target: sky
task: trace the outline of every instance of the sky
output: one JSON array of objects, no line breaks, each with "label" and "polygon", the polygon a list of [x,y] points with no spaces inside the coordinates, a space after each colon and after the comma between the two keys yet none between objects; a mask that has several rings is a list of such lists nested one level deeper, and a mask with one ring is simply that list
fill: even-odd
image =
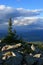
[{"label": "sky", "polygon": [[42,9],[43,7],[43,0],[0,0],[0,5],[5,5],[10,6],[16,8],[20,8],[33,9]]},{"label": "sky", "polygon": [[42,21],[43,19],[43,0],[0,0],[0,25],[4,25],[7,24],[8,19],[11,17],[13,20],[13,24],[16,25],[27,25],[31,24],[35,22],[35,23],[39,21],[39,20]]}]

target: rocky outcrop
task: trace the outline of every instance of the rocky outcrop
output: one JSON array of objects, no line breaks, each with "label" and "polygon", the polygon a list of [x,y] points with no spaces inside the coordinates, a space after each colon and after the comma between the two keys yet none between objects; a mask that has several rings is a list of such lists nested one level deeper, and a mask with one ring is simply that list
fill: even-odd
[{"label": "rocky outcrop", "polygon": [[37,65],[43,65],[43,59],[39,59]]},{"label": "rocky outcrop", "polygon": [[41,52],[41,50],[36,46],[32,44],[31,46],[31,50],[34,51],[35,55],[37,52],[37,54]]},{"label": "rocky outcrop", "polygon": [[31,48],[31,50],[34,51],[37,49],[35,47],[32,43]]},{"label": "rocky outcrop", "polygon": [[5,45],[2,49],[2,51],[8,50],[13,48],[14,49],[21,47],[21,43],[19,43],[15,45]]},{"label": "rocky outcrop", "polygon": [[[3,56],[2,56],[2,61],[0,60],[1,61],[0,64],[3,64],[3,65],[21,65],[21,62],[22,62],[23,56],[20,53],[17,52],[6,52],[5,54],[3,54]],[[2,62],[3,61],[3,62]]]},{"label": "rocky outcrop", "polygon": [[11,57],[5,61],[7,62],[3,63],[6,65],[6,64],[9,65],[21,65],[22,57],[23,56],[17,56],[15,57]]},{"label": "rocky outcrop", "polygon": [[36,54],[32,57],[39,58],[41,57],[41,54]]},{"label": "rocky outcrop", "polygon": [[3,63],[3,60],[1,58],[0,60],[0,65],[4,64]]},{"label": "rocky outcrop", "polygon": [[[38,47],[32,44],[32,45],[27,45],[27,47],[25,46],[25,51],[27,51],[28,49],[29,53],[28,52],[24,53],[24,46],[21,45],[21,43],[19,43],[14,45],[5,45],[5,46],[3,46],[3,48],[1,49],[1,51],[0,51],[0,65],[43,65],[43,53],[41,53],[41,52],[43,52],[43,51],[40,52],[40,49]],[[31,50],[33,50],[31,51]],[[10,50],[9,50],[10,49]],[[40,53],[39,52],[40,52]]]},{"label": "rocky outcrop", "polygon": [[15,56],[17,55],[13,52],[9,52],[11,51],[7,52],[4,54],[3,55],[2,59],[5,60],[13,56]]},{"label": "rocky outcrop", "polygon": [[36,59],[29,55],[26,55],[25,58],[27,65],[33,65],[36,61]]}]

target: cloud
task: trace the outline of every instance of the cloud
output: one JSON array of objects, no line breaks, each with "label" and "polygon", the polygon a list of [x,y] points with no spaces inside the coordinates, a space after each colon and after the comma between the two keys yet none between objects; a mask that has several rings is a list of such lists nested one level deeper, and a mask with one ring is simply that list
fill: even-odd
[{"label": "cloud", "polygon": [[[41,9],[36,10],[38,9],[34,10],[32,10],[21,8],[13,8],[8,6],[2,5],[0,5],[0,24],[6,23],[10,17],[11,18],[16,19],[20,17],[22,17],[25,19],[21,19],[21,20],[22,22],[18,24],[22,24],[24,22],[22,20],[28,20],[26,19],[25,18],[26,17],[31,17],[35,16],[40,15],[40,14],[43,10]],[[17,23],[17,22],[18,21],[14,22]],[[26,22],[27,21],[25,21],[25,22]]]},{"label": "cloud", "polygon": [[43,17],[20,17],[16,18],[13,22],[13,26],[14,25],[18,26],[19,24],[19,26],[28,25],[34,24],[43,25]]}]

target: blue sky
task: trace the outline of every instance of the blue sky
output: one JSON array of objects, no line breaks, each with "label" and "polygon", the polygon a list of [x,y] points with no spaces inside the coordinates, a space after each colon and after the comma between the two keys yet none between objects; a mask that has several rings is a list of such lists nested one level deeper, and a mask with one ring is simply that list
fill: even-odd
[{"label": "blue sky", "polygon": [[[38,22],[39,20],[42,21],[43,17],[43,0],[0,0],[0,24],[4,23],[5,25],[5,20],[7,23],[7,21],[10,17],[14,19],[13,20],[14,24],[18,25],[16,24],[25,25],[35,22]],[[15,18],[15,23],[14,21]]]},{"label": "blue sky", "polygon": [[3,5],[11,6],[16,8],[20,8],[33,9],[42,9],[43,7],[43,0],[0,0],[0,5],[4,4]]},{"label": "blue sky", "polygon": [[[33,9],[43,9],[43,0],[0,0],[0,5],[5,5],[10,6],[16,8],[23,8],[32,10]],[[43,13],[40,15],[43,16]]]}]

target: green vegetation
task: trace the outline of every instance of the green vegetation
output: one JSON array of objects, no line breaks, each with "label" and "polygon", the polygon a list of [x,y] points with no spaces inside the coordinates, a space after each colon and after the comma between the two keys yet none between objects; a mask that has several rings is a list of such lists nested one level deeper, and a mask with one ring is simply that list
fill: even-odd
[{"label": "green vegetation", "polygon": [[4,45],[3,46],[7,44],[12,45],[18,43],[22,43],[23,47],[22,52],[25,53],[29,53],[27,54],[32,53],[33,53],[33,52],[30,47],[32,44],[33,44],[43,51],[43,42],[24,42],[23,38],[17,35],[15,28],[13,31],[12,24],[12,19],[10,17],[8,24],[9,22],[8,26],[9,24],[8,30],[8,34],[5,38],[4,37],[1,41],[2,44],[0,45]]},{"label": "green vegetation", "polygon": [[39,49],[43,51],[43,44],[39,44],[38,47]]},{"label": "green vegetation", "polygon": [[43,51],[43,42],[37,41],[39,42],[30,42],[33,44],[39,48],[39,49]]},{"label": "green vegetation", "polygon": [[32,49],[31,51],[31,44],[29,44],[25,42],[25,45],[24,43],[22,51],[24,54],[28,53],[26,54],[33,53]]},{"label": "green vegetation", "polygon": [[21,36],[20,38],[17,34],[15,28],[13,32],[12,27],[12,19],[10,17],[9,22],[8,26],[9,24],[8,31],[8,35],[4,38],[2,39],[1,43],[11,44],[16,43],[20,43],[21,42],[22,44],[23,41]]}]

